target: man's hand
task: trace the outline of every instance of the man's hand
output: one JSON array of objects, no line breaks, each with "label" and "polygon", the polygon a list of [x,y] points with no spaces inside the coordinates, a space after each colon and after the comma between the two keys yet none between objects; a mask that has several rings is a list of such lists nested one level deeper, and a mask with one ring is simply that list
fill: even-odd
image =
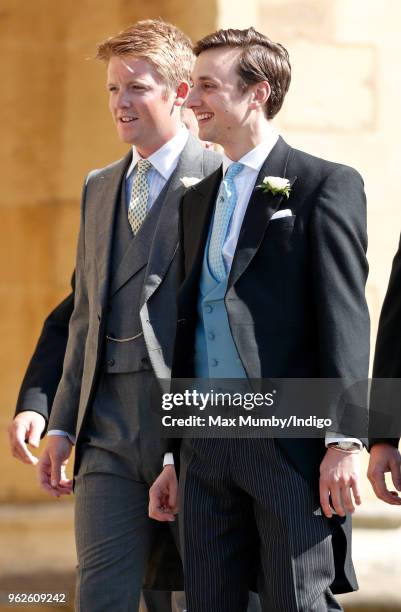
[{"label": "man's hand", "polygon": [[178,483],[174,465],[166,465],[161,473],[155,481],[149,491],[149,516],[154,519],[160,521],[174,521],[178,510],[178,503],[177,499],[178,493]]},{"label": "man's hand", "polygon": [[33,411],[23,411],[15,416],[8,428],[9,442],[12,455],[17,459],[24,463],[35,465],[38,463],[38,458],[33,455],[28,448],[27,443],[35,448],[39,448],[40,439],[46,425],[46,419],[40,414]]},{"label": "man's hand", "polygon": [[352,500],[351,489],[356,504],[360,506],[361,502],[359,487],[359,479],[360,465],[359,452],[355,452],[344,453],[329,447],[320,466],[320,479],[319,484],[320,498],[320,502],[324,515],[330,519],[333,515],[332,507],[338,515],[344,517],[346,512],[352,513],[356,510]]},{"label": "man's hand", "polygon": [[42,489],[54,496],[58,497],[61,495],[70,494],[72,490],[72,479],[67,479],[65,471],[73,446],[68,437],[60,435],[48,436],[47,446],[40,458],[38,466],[39,481]]},{"label": "man's hand", "polygon": [[401,491],[401,455],[397,448],[387,443],[379,443],[372,446],[370,453],[370,458],[367,475],[370,482],[377,497],[387,503],[393,505],[401,505],[401,499],[396,491],[389,491],[385,481],[385,473],[391,471],[392,481],[397,491]]}]

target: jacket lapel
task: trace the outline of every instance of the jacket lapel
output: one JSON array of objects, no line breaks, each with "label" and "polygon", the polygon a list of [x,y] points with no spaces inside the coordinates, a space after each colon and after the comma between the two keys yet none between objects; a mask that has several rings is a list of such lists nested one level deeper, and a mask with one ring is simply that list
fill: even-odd
[{"label": "jacket lapel", "polygon": [[176,168],[168,184],[164,197],[155,233],[152,241],[146,273],[142,303],[148,301],[155,291],[161,284],[166,274],[172,260],[177,250],[179,237],[179,207],[185,188],[181,180],[184,177],[192,177],[202,179],[204,175],[203,160],[203,149],[198,140],[190,135],[180,157]]},{"label": "jacket lapel", "polygon": [[114,232],[114,223],[115,215],[120,193],[121,185],[133,154],[130,152],[111,169],[97,177],[97,191],[94,195],[96,202],[95,228],[96,234],[95,234],[97,246],[96,253],[96,261],[99,283],[99,300],[102,308],[105,304],[107,299],[110,273],[110,262],[112,241]]},{"label": "jacket lapel", "polygon": [[185,264],[185,277],[190,277],[197,274],[201,267],[211,221],[213,214],[217,193],[222,179],[222,165],[215,171],[209,177],[191,189],[184,201],[182,215],[182,221],[184,229],[183,242]]},{"label": "jacket lapel", "polygon": [[256,187],[261,184],[265,176],[278,176],[284,178],[289,178],[291,184],[295,183],[296,177],[291,178],[286,176],[287,166],[292,150],[280,136],[278,141],[265,161],[256,180],[255,187],[249,202],[240,233],[228,281],[228,288],[234,285],[249,265],[260,246],[272,216],[279,209],[284,196],[267,193]]}]

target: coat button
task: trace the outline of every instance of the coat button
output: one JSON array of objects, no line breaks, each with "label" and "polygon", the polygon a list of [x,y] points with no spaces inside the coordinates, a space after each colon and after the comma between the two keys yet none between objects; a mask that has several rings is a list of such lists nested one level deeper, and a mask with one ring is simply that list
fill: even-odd
[{"label": "coat button", "polygon": [[213,306],[212,306],[209,304],[208,303],[205,307],[205,312],[207,313],[211,313],[213,310]]},{"label": "coat button", "polygon": [[218,360],[216,359],[211,359],[211,366],[213,367],[217,367],[218,363]]},{"label": "coat button", "polygon": [[107,362],[109,367],[113,367],[115,364],[115,360],[113,359],[109,359],[111,360],[107,360],[109,361]]},{"label": "coat button", "polygon": [[147,357],[143,357],[141,360],[142,365],[149,365],[149,358]]},{"label": "coat button", "polygon": [[213,340],[215,339],[215,335],[214,332],[209,332],[208,335],[208,339]]}]

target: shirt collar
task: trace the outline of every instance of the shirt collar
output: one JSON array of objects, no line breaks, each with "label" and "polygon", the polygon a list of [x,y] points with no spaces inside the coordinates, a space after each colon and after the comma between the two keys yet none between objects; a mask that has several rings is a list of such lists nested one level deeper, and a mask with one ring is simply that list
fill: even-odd
[{"label": "shirt collar", "polygon": [[[189,134],[187,128],[183,125],[175,136],[147,158],[157,172],[167,181],[176,167],[180,156],[187,142]],[[142,159],[134,145],[132,148],[132,161],[127,172],[127,177],[130,176],[139,160]]]},{"label": "shirt collar", "polygon": [[[246,153],[238,162],[242,163],[246,167],[256,172],[259,172],[264,162],[277,142],[279,135],[278,131],[271,125],[269,135],[266,139],[254,148]],[[225,175],[229,165],[234,162],[223,152],[223,175]]]}]

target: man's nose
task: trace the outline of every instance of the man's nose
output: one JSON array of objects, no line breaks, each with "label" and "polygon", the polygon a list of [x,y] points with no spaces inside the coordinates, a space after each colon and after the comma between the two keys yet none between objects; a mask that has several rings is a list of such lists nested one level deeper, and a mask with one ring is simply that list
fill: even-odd
[{"label": "man's nose", "polygon": [[186,105],[187,107],[192,108],[199,106],[201,102],[198,89],[194,86],[190,91],[188,97]]},{"label": "man's nose", "polygon": [[119,108],[127,108],[130,106],[130,102],[129,97],[127,92],[122,91],[118,93],[116,102],[116,106]]}]

